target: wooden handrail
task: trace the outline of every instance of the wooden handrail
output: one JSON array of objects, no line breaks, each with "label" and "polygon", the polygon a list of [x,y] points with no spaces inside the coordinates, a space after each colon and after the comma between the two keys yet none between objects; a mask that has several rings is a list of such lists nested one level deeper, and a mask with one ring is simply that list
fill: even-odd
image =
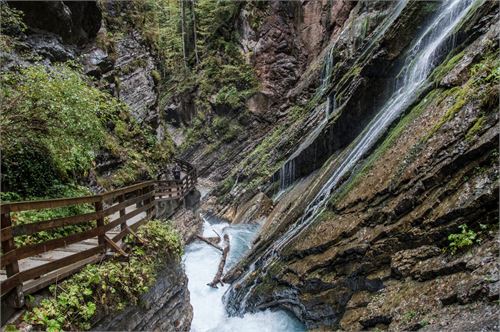
[{"label": "wooden handrail", "polygon": [[[159,199],[168,200],[181,200],[194,188],[197,181],[197,170],[191,164],[179,159],[175,159],[185,176],[179,180],[170,180],[146,181],[118,189],[96,195],[80,197],[6,203],[0,204],[1,220],[1,242],[2,254],[0,258],[0,265],[6,269],[7,279],[0,284],[2,297],[17,288],[14,297],[22,293],[23,282],[37,278],[43,275],[78,262],[86,263],[91,256],[105,253],[107,249],[117,250],[116,242],[120,240],[143,223],[155,218],[155,200]],[[83,204],[94,205],[95,211],[77,215],[19,225],[12,225],[11,213],[24,211],[56,208]],[[52,250],[95,237],[98,237],[98,244],[90,249],[31,268],[20,272],[18,260],[28,258]],[[21,247],[15,247],[15,237],[35,234],[42,231],[52,230],[71,225],[86,223],[96,220],[96,225],[92,228],[84,231],[59,238]],[[121,230],[112,240],[105,233],[118,226]],[[147,215],[129,227],[126,222],[143,213]],[[118,218],[106,223],[106,217],[119,212]],[[16,298],[15,303],[22,305],[23,299]]]}]

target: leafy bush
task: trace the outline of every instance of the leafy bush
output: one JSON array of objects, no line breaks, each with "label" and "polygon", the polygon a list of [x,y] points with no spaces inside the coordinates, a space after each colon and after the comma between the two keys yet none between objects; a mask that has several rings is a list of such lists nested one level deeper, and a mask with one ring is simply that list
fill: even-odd
[{"label": "leafy bush", "polygon": [[236,88],[235,86],[231,85],[229,86],[225,86],[219,90],[215,98],[216,104],[221,105],[226,105],[230,107],[232,110],[240,108],[242,105],[242,99],[240,93]]},{"label": "leafy bush", "polygon": [[0,2],[0,8],[1,26],[1,34],[16,34],[26,31],[27,27],[23,20],[24,13],[21,11],[11,7],[5,2]]},{"label": "leafy bush", "polygon": [[242,127],[239,124],[237,120],[228,118],[228,117],[219,116],[215,117],[212,123],[213,132],[211,134],[217,142],[218,139],[222,142],[228,143],[232,141],[237,137],[239,133],[243,131]]},{"label": "leafy bush", "polygon": [[151,128],[143,127],[133,118],[127,106],[108,94],[92,87],[78,68],[67,65],[60,64],[49,68],[40,65],[36,65],[13,72],[3,73],[0,77],[2,104],[3,108],[0,117],[3,131],[0,143],[3,190],[15,192],[25,197],[46,197],[51,188],[60,184],[73,183],[86,176],[94,165],[97,153],[104,148],[127,169],[137,170],[125,176],[114,177],[107,174],[108,179],[97,178],[99,184],[107,188],[125,185],[151,176],[156,169],[167,162],[173,151],[173,142],[168,136],[163,140],[157,140]]},{"label": "leafy bush", "polygon": [[100,120],[100,116],[118,106],[110,100],[109,96],[90,86],[83,80],[79,72],[65,65],[57,65],[51,69],[38,65],[21,69],[17,72],[8,72],[1,75],[3,109],[0,115],[0,121],[4,129],[0,146],[3,154],[2,163],[4,188],[30,195],[45,194],[45,190],[58,178],[65,179],[73,178],[76,174],[84,174],[91,167],[96,150],[104,143],[105,131]]},{"label": "leafy bush", "polygon": [[465,224],[459,226],[462,232],[448,235],[449,245],[449,249],[453,255],[455,253],[458,251],[469,247],[476,243],[479,243],[478,234],[474,231],[468,228],[469,227]]},{"label": "leafy bush", "polygon": [[[147,243],[146,247],[149,254],[153,253],[160,254],[162,251],[180,257],[183,253],[183,247],[178,233],[173,228],[171,225],[159,220],[154,220],[147,223],[145,227],[140,227],[137,233],[138,237],[145,239]],[[134,239],[129,236],[128,240]]]},{"label": "leafy bush", "polygon": [[147,245],[141,246],[133,243],[132,239],[127,239],[129,256],[129,262],[107,261],[100,264],[93,264],[86,266],[83,270],[57,285],[50,286],[50,290],[53,296],[42,300],[41,303],[26,313],[23,318],[25,322],[50,331],[90,329],[96,320],[111,311],[120,311],[130,304],[135,305],[139,302],[141,294],[145,293],[155,281],[157,270],[166,259],[179,258],[182,253],[182,246],[179,234],[167,223],[160,221],[151,221],[139,228],[138,234]]}]

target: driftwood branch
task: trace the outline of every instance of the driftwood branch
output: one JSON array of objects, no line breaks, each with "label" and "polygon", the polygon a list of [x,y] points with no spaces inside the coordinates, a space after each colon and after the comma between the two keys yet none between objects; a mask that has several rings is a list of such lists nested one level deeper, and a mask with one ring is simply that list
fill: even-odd
[{"label": "driftwood branch", "polygon": [[222,239],[220,235],[217,231],[214,231],[216,230],[212,228],[212,231],[217,235],[218,239],[218,244]]},{"label": "driftwood branch", "polygon": [[222,252],[224,250],[221,247],[216,244],[213,243],[209,240],[208,239],[198,235],[196,235],[196,238],[208,244],[213,247]]},{"label": "driftwood branch", "polygon": [[223,271],[230,248],[229,236],[225,233],[224,238],[225,247],[224,247],[220,263],[219,264],[218,270],[214,278],[211,283],[207,284],[209,286],[215,288],[217,288],[217,284],[219,284],[223,285],[222,279],[222,275]]}]

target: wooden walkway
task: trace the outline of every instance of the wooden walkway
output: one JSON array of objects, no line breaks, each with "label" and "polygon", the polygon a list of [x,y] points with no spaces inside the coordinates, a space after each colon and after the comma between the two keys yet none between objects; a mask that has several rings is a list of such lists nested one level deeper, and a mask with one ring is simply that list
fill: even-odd
[{"label": "wooden walkway", "polygon": [[[24,303],[24,296],[35,292],[78,271],[87,264],[98,262],[111,253],[127,256],[122,249],[123,244],[121,240],[128,234],[133,234],[139,226],[156,216],[155,205],[157,200],[181,200],[195,187],[197,179],[196,169],[187,162],[176,159],[177,164],[182,168],[182,176],[180,180],[148,181],[98,195],[75,198],[66,198],[49,200],[8,203],[1,205],[1,250],[0,263],[1,267],[0,274],[2,302],[7,301],[10,307],[22,307]],[[89,213],[19,225],[12,222],[12,216],[17,212],[32,210],[50,209],[76,205],[93,205],[95,210]],[[38,232],[55,230],[65,226],[92,222],[96,222],[94,227],[85,231],[59,238],[21,247],[16,247],[14,239],[18,236],[37,234]]]}]

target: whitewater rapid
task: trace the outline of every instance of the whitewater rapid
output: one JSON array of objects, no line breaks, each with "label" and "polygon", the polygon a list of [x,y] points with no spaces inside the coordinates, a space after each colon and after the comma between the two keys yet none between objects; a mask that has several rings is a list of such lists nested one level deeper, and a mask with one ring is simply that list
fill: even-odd
[{"label": "whitewater rapid", "polygon": [[[288,313],[283,311],[274,311],[268,310],[255,313],[248,313],[241,317],[228,317],[222,298],[227,289],[228,285],[215,289],[206,285],[212,280],[217,271],[221,256],[220,252],[206,243],[199,241],[195,241],[186,247],[183,259],[188,280],[188,286],[190,293],[190,300],[193,307],[193,319],[191,327],[192,332],[218,331],[261,332],[298,331],[305,331],[303,325]],[[233,225],[210,218],[204,217],[203,236],[208,237],[217,236],[216,231],[221,237],[228,233],[230,240],[230,247],[225,270],[235,265],[250,248],[252,242],[261,226],[255,224]]]}]

